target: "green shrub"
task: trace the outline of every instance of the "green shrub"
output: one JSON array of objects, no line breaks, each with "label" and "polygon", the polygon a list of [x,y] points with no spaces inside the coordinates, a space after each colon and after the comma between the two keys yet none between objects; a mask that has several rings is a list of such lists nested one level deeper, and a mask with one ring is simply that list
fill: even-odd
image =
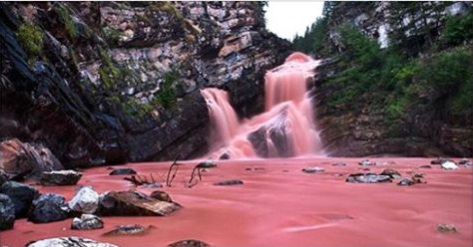
[{"label": "green shrub", "polygon": [[445,27],[442,32],[441,41],[444,44],[449,46],[460,45],[465,41],[473,39],[473,12],[469,12],[466,16],[449,16],[446,22]]},{"label": "green shrub", "polygon": [[78,33],[74,20],[72,19],[71,12],[67,7],[62,4],[56,4],[55,7],[54,7],[59,16],[60,20],[64,25],[67,32],[70,38],[74,39],[77,37]]},{"label": "green shrub", "polygon": [[158,105],[164,107],[165,109],[169,109],[175,105],[177,100],[177,98],[175,84],[179,83],[179,74],[177,70],[176,69],[172,69],[172,70],[165,73],[164,75],[164,79],[160,87],[159,91],[157,91],[154,95],[153,101],[152,104],[154,105]]},{"label": "green shrub", "polygon": [[43,47],[43,39],[44,39],[42,31],[39,27],[36,26],[32,23],[23,23],[19,28],[17,31],[16,35],[21,44],[28,54],[30,56],[34,57],[38,56],[41,52]]}]

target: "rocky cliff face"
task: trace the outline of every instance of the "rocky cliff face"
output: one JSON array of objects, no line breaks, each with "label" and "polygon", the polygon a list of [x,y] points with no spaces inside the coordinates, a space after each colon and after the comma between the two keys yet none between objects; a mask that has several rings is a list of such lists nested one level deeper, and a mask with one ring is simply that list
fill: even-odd
[{"label": "rocky cliff face", "polygon": [[[343,71],[337,58],[347,50],[341,39],[340,26],[346,23],[354,24],[366,36],[375,41],[384,49],[394,46],[403,46],[400,50],[419,60],[427,60],[444,50],[453,49],[438,42],[444,34],[443,30],[448,16],[464,16],[472,10],[471,2],[423,2],[415,3],[377,2],[344,2],[333,5],[328,20],[327,46],[332,47],[332,59],[326,59],[318,68],[315,82],[317,117],[322,131],[321,135],[328,153],[335,156],[357,156],[381,154],[395,154],[411,156],[431,156],[438,155],[473,156],[473,124],[471,112],[458,117],[453,118],[445,105],[446,99],[439,99],[434,105],[432,98],[445,93],[432,90],[426,93],[416,102],[403,110],[401,117],[395,120],[388,119],[386,109],[386,98],[393,97],[393,92],[370,90],[356,96],[353,100],[346,104],[330,105],[326,103],[335,99],[337,92],[349,89],[336,83],[329,83],[330,79],[341,75]],[[471,49],[471,42],[463,42],[466,50]],[[382,65],[378,64],[380,71]]]},{"label": "rocky cliff face", "polygon": [[179,155],[181,159],[195,157],[206,152],[209,121],[207,106],[198,89],[206,87],[218,87],[229,91],[232,103],[240,116],[249,116],[263,109],[263,77],[265,70],[279,64],[290,49],[290,44],[265,30],[262,4],[254,2],[126,2],[15,3],[0,3],[1,25],[1,61],[2,65],[1,92],[1,128],[0,137],[4,139],[15,137],[23,141],[41,143],[48,147],[62,162],[65,167],[90,166],[128,161],[163,160],[172,159]]}]

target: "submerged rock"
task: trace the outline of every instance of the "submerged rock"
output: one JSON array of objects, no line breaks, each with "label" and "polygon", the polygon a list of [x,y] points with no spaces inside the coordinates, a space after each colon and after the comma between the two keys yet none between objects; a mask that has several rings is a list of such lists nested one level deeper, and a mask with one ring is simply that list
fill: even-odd
[{"label": "submerged rock", "polygon": [[138,224],[132,224],[130,225],[119,225],[117,228],[107,232],[102,235],[107,236],[111,236],[130,235],[135,235],[148,233],[147,232],[151,229],[155,227],[151,226],[145,227]]},{"label": "submerged rock", "polygon": [[372,162],[367,159],[360,161],[359,164],[361,166],[373,166],[377,164],[373,162]]},{"label": "submerged rock", "polygon": [[397,184],[397,185],[402,186],[410,186],[416,184],[416,182],[407,178],[404,178],[400,180]]},{"label": "submerged rock", "polygon": [[165,216],[181,208],[178,204],[164,201],[161,201],[136,191],[120,191],[118,192],[108,192],[101,196],[99,204],[99,211],[101,215],[110,216]]},{"label": "submerged rock", "polygon": [[5,183],[0,187],[0,192],[10,197],[10,198],[15,206],[15,217],[18,218],[25,217],[31,204],[35,197],[39,195],[38,191],[32,187],[13,181],[9,181]]},{"label": "submerged rock", "polygon": [[195,167],[200,168],[213,168],[217,167],[217,165],[215,161],[211,160],[207,160],[202,162],[201,162]]},{"label": "submerged rock", "polygon": [[214,185],[219,186],[226,186],[239,185],[243,184],[243,181],[236,179],[232,179],[234,180],[227,180],[214,183]]},{"label": "submerged rock", "polygon": [[82,214],[80,218],[74,218],[71,225],[71,229],[78,230],[88,230],[99,229],[103,228],[104,224],[102,219],[99,217],[95,215],[91,214]]},{"label": "submerged rock", "polygon": [[441,164],[441,168],[445,170],[455,170],[459,168],[454,162],[448,161],[446,162],[445,162]]},{"label": "submerged rock", "polygon": [[337,162],[337,163],[332,164],[332,166],[346,166],[346,163],[341,162]]},{"label": "submerged rock", "polygon": [[94,240],[90,239],[72,236],[68,236],[70,237],[62,237],[45,239],[31,242],[26,245],[26,247],[82,247],[117,247],[119,246],[113,244],[107,243],[98,242]]},{"label": "submerged rock", "polygon": [[169,247],[206,247],[211,246],[205,242],[198,240],[190,239],[188,240],[183,240],[172,243],[167,246]]},{"label": "submerged rock", "polygon": [[3,230],[13,229],[15,218],[15,207],[12,201],[8,196],[4,194],[0,194],[0,231]]},{"label": "submerged rock", "polygon": [[470,163],[469,159],[463,158],[458,162],[458,164],[463,165],[469,165]]},{"label": "submerged rock", "polygon": [[64,220],[68,217],[69,211],[70,211],[65,202],[65,198],[60,195],[51,193],[47,193],[42,195],[38,198],[33,201],[28,217],[28,220],[35,223],[46,223]]},{"label": "submerged rock", "polygon": [[41,177],[40,182],[42,185],[75,185],[79,181],[82,176],[82,172],[77,172],[73,170],[60,170],[62,171],[58,171],[44,172],[43,173]]},{"label": "submerged rock", "polygon": [[434,165],[440,165],[450,160],[447,160],[449,159],[439,157],[436,159],[431,161],[431,164]]},{"label": "submerged rock", "polygon": [[304,168],[303,167],[302,172],[309,173],[320,173],[325,172],[325,169],[321,167],[310,167],[308,168]]},{"label": "submerged rock", "polygon": [[457,233],[458,231],[455,225],[451,224],[438,224],[437,227],[437,231],[441,233]]},{"label": "submerged rock", "polygon": [[400,173],[397,171],[393,169],[389,168],[385,169],[379,174],[381,175],[385,175],[389,176],[394,179],[397,179],[402,177]]},{"label": "submerged rock", "polygon": [[91,187],[87,186],[81,188],[69,203],[69,208],[75,211],[90,214],[94,213],[97,210],[99,202],[99,194],[92,189]]},{"label": "submerged rock", "polygon": [[418,168],[428,169],[431,169],[433,167],[430,165],[423,165]]},{"label": "submerged rock", "polygon": [[350,174],[348,178],[347,177],[346,182],[355,183],[375,183],[392,182],[392,178],[390,176],[384,175],[380,175],[372,173],[358,173],[356,174]]},{"label": "submerged rock", "polygon": [[109,175],[133,175],[138,173],[134,170],[130,168],[119,168],[117,169],[113,169],[112,172],[111,171]]}]

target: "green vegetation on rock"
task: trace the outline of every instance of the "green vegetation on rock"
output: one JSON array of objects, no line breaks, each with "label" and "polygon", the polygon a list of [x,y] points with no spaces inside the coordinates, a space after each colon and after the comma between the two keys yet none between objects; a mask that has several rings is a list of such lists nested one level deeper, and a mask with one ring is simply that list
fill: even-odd
[{"label": "green vegetation on rock", "polygon": [[65,5],[61,4],[55,4],[54,7],[55,11],[58,13],[60,20],[64,25],[65,29],[67,33],[71,39],[75,39],[78,35],[78,33],[77,28],[73,19],[72,20],[71,12]]},{"label": "green vegetation on rock", "polygon": [[26,51],[30,57],[36,57],[41,53],[43,46],[43,38],[44,40],[43,34],[40,28],[32,23],[23,23],[18,29],[16,34],[21,44]]}]

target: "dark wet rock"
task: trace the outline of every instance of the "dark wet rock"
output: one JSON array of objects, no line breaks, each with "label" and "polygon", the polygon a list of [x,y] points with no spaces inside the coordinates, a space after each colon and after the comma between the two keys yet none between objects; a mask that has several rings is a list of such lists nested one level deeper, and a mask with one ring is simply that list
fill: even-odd
[{"label": "dark wet rock", "polygon": [[111,171],[109,175],[133,175],[138,173],[134,170],[130,168],[119,168],[117,169],[113,169],[112,172]]},{"label": "dark wet rock", "polygon": [[439,157],[436,159],[431,161],[431,164],[434,165],[440,165],[450,160],[448,159]]},{"label": "dark wet rock", "polygon": [[431,165],[422,165],[418,168],[429,169],[433,168],[432,167]]},{"label": "dark wet rock", "polygon": [[20,174],[27,178],[39,178],[44,171],[50,171],[63,169],[62,165],[49,149],[40,144],[28,143],[24,143],[15,138],[13,139],[6,140],[0,143],[0,153],[2,153],[2,167],[7,174]]},{"label": "dark wet rock", "polygon": [[469,159],[463,158],[457,163],[461,165],[465,165],[469,163],[470,163]]},{"label": "dark wet rock", "polygon": [[309,173],[320,173],[325,172],[325,169],[321,167],[310,167],[308,168],[304,168],[303,167],[302,172]]},{"label": "dark wet rock", "polygon": [[158,200],[136,191],[120,191],[118,192],[109,192],[102,195],[101,196],[99,204],[99,214],[106,216],[165,216],[179,209],[181,207],[177,204]]},{"label": "dark wet rock", "polygon": [[155,182],[154,183],[146,184],[143,185],[143,187],[148,188],[153,188],[151,189],[156,188],[162,188],[163,186],[161,183]]},{"label": "dark wet rock", "polygon": [[183,240],[172,243],[167,246],[169,247],[207,247],[211,246],[207,243],[199,240],[190,239],[188,240]]},{"label": "dark wet rock", "polygon": [[457,233],[458,231],[455,225],[451,224],[438,224],[437,227],[437,231],[441,233]]},{"label": "dark wet rock", "polygon": [[361,161],[360,160],[359,165],[364,166],[373,166],[377,164],[374,162],[372,162],[367,159]]},{"label": "dark wet rock", "polygon": [[253,169],[250,167],[245,168],[246,171],[251,171]]},{"label": "dark wet rock", "polygon": [[416,182],[407,178],[404,178],[400,180],[397,184],[397,185],[402,186],[410,186],[416,184]]},{"label": "dark wet rock", "polygon": [[8,196],[4,194],[0,194],[0,231],[5,230],[13,229],[15,218],[15,206],[9,196]]},{"label": "dark wet rock", "polygon": [[104,225],[103,220],[99,217],[95,215],[91,214],[82,214],[80,218],[77,218],[77,217],[73,219],[71,225],[71,229],[78,230],[87,230],[100,229],[104,227]]},{"label": "dark wet rock", "polygon": [[170,196],[167,192],[161,191],[153,191],[150,195],[150,197],[161,201],[172,202],[172,200]]},{"label": "dark wet rock", "polygon": [[87,186],[86,187],[82,187],[77,193],[71,200],[69,203],[69,208],[74,211],[79,212],[81,212],[87,214],[91,214],[95,212],[97,210],[99,201],[99,194],[92,189],[91,187]]},{"label": "dark wet rock", "polygon": [[355,183],[376,183],[391,182],[392,180],[393,179],[389,176],[385,175],[380,175],[372,173],[359,173],[355,174],[350,174],[346,180],[346,182]]},{"label": "dark wet rock", "polygon": [[52,238],[35,241],[29,243],[24,247],[80,247],[117,247],[119,246],[109,243],[97,242],[97,241],[90,239],[72,236],[68,236],[70,237],[64,237]]},{"label": "dark wet rock", "polygon": [[337,162],[337,163],[332,164],[332,166],[346,166],[346,163],[341,162]]},{"label": "dark wet rock", "polygon": [[114,229],[103,234],[105,236],[112,236],[131,235],[141,235],[146,233],[150,230],[154,228],[155,227],[151,225],[147,227],[137,224],[131,224],[129,225],[120,225],[115,228],[117,229]]},{"label": "dark wet rock", "polygon": [[222,154],[219,158],[219,160],[226,160],[230,159],[230,155],[227,153]]},{"label": "dark wet rock", "polygon": [[82,177],[82,173],[81,172],[77,172],[73,170],[60,170],[62,171],[58,171],[44,172],[43,173],[41,177],[40,182],[42,185],[55,185],[64,186],[73,185],[77,184],[81,177]]},{"label": "dark wet rock", "polygon": [[13,181],[9,181],[5,183],[0,187],[0,192],[10,197],[15,206],[15,218],[21,218],[27,216],[28,210],[32,202],[39,194],[37,190],[30,186],[20,183]]},{"label": "dark wet rock", "polygon": [[2,185],[9,180],[8,177],[8,176],[0,166],[0,186]]},{"label": "dark wet rock", "polygon": [[70,210],[65,202],[65,197],[56,194],[48,193],[42,195],[33,201],[28,217],[28,220],[35,223],[46,223],[64,220],[68,217]]},{"label": "dark wet rock", "polygon": [[249,134],[247,138],[248,140],[252,145],[257,155],[261,157],[268,158],[269,158],[268,148],[266,138],[266,128],[262,127],[259,128],[259,129]]},{"label": "dark wet rock", "polygon": [[370,171],[372,169],[368,168],[362,168],[359,170],[366,171]]},{"label": "dark wet rock", "polygon": [[424,178],[424,174],[420,173],[416,173],[411,176],[414,178],[419,178],[417,179]]},{"label": "dark wet rock", "polygon": [[243,183],[243,181],[241,180],[235,179],[231,179],[233,180],[227,180],[214,183],[215,186],[225,186],[242,185]]},{"label": "dark wet rock", "polygon": [[198,163],[196,167],[199,168],[213,168],[217,167],[217,163],[216,165],[215,161],[209,160],[208,160]]},{"label": "dark wet rock", "polygon": [[389,176],[394,179],[397,179],[402,177],[400,173],[397,171],[393,169],[389,168],[385,169],[379,174],[381,175],[385,175]]}]

